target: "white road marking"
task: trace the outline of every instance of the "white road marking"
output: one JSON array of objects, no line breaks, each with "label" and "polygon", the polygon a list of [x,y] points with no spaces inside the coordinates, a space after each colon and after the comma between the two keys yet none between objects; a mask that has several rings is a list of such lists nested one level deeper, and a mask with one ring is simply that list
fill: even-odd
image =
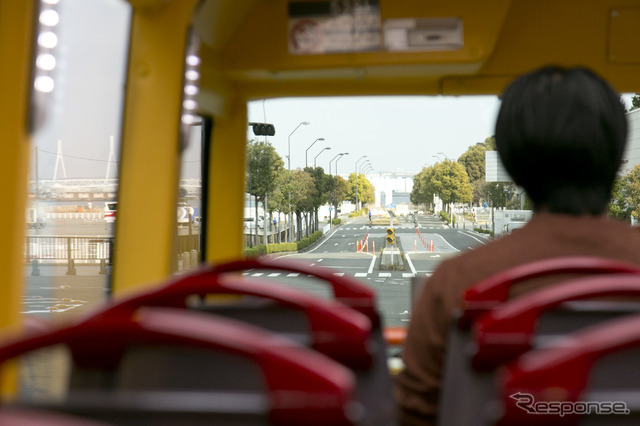
[{"label": "white road marking", "polygon": [[411,261],[409,254],[405,254],[407,255],[405,257],[413,274],[415,275],[416,273],[415,267]]},{"label": "white road marking", "polygon": [[374,265],[375,265],[376,256],[374,255],[372,258],[368,271],[368,273],[372,273]]}]

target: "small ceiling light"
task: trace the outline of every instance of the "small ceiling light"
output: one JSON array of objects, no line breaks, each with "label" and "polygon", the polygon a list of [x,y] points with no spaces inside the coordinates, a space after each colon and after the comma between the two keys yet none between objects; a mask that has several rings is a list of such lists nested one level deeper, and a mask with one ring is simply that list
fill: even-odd
[{"label": "small ceiling light", "polygon": [[38,43],[41,47],[48,48],[50,49],[55,47],[57,44],[57,38],[56,34],[50,31],[47,31],[40,34],[39,33],[38,39]]},{"label": "small ceiling light", "polygon": [[191,99],[186,99],[183,103],[183,105],[184,109],[189,110],[195,110],[197,107],[197,102]]},{"label": "small ceiling light", "polygon": [[196,95],[198,92],[198,87],[194,85],[188,84],[190,85],[186,85],[184,89],[186,94],[192,96]]},{"label": "small ceiling light", "polygon": [[53,9],[49,9],[42,12],[39,16],[39,21],[42,25],[49,26],[55,26],[57,25],[59,21],[59,17],[58,13],[54,10]]},{"label": "small ceiling light", "polygon": [[190,55],[186,57],[186,63],[191,66],[198,66],[200,63],[200,59],[198,56],[194,55]]},{"label": "small ceiling light", "polygon": [[54,81],[51,77],[47,76],[40,76],[35,79],[34,83],[34,87],[37,91],[45,93],[49,93],[53,91],[54,85]]},{"label": "small ceiling light", "polygon": [[194,70],[187,70],[185,74],[186,79],[188,80],[195,81],[199,79],[200,75],[198,71]]},{"label": "small ceiling light", "polygon": [[37,56],[36,61],[36,66],[41,69],[46,71],[50,71],[54,69],[56,65],[56,61],[55,57],[51,54],[45,53],[47,54],[41,54]]}]

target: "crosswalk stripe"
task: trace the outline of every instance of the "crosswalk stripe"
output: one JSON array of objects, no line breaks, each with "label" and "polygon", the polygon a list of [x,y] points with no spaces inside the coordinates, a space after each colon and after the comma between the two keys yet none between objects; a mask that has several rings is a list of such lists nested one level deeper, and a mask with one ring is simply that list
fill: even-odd
[{"label": "crosswalk stripe", "polygon": [[[423,271],[416,274],[408,272],[402,272],[402,278],[411,278],[417,276],[424,276],[428,277],[432,275],[434,271]],[[262,272],[250,272],[246,271],[241,274],[244,276],[260,277],[266,274]],[[352,274],[354,277],[361,278],[369,276],[371,274],[368,272],[357,272]],[[390,272],[381,272],[377,274],[379,278],[388,278],[394,275]],[[284,275],[280,272],[273,272],[266,275],[268,277],[274,278]],[[301,273],[287,273],[286,276],[288,278],[292,278],[301,276]],[[343,272],[333,272],[333,275],[343,277],[341,276],[350,275]],[[305,274],[306,277],[313,278],[312,275]]]}]

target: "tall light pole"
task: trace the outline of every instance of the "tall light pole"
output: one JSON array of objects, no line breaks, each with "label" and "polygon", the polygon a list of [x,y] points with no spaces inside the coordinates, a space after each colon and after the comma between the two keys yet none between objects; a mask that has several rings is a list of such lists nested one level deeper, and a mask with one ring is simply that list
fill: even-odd
[{"label": "tall light pole", "polygon": [[[287,154],[288,169],[289,173],[291,170],[290,155],[291,137],[296,130],[302,125],[309,125],[311,122],[305,121],[298,124],[294,130],[289,134],[288,139],[288,156]],[[289,229],[287,242],[293,242],[292,229],[293,229],[292,224],[292,217],[291,202],[290,198],[292,193],[289,193]]]},{"label": "tall light pole", "polygon": [[[344,156],[350,154],[347,152],[343,152],[345,153],[340,153],[334,157],[335,161],[335,172],[334,176],[336,176],[338,175],[337,168],[338,161]],[[334,219],[337,218],[337,201],[336,203],[336,207],[334,215]],[[330,160],[329,167],[329,174],[331,174],[331,170],[330,169],[331,165],[331,161]]]},{"label": "tall light pole", "polygon": [[296,130],[302,125],[308,125],[311,123],[307,121],[306,121],[299,123],[293,131],[289,134],[288,139],[288,153],[287,157],[288,161],[288,169],[290,172],[291,168],[290,157],[291,149],[290,151],[291,141],[291,137]]},{"label": "tall light pole", "polygon": [[326,147],[318,153],[314,158],[314,168],[318,167],[317,166],[317,161],[316,163],[317,157],[321,154],[326,150],[330,150],[332,148],[328,147]]},{"label": "tall light pole", "polygon": [[361,164],[359,168],[359,172],[362,173],[362,170],[366,168],[366,166],[371,165],[370,161],[368,158],[366,161]]},{"label": "tall light pole", "polygon": [[364,155],[358,159],[355,164],[355,193],[356,203],[355,208],[356,206],[356,212],[359,210],[358,205],[358,163],[363,159],[367,157],[367,155]]},{"label": "tall light pole", "polygon": [[310,148],[318,141],[323,141],[326,139],[322,138],[318,138],[306,149],[305,154],[305,167],[309,166],[308,165],[307,154]]},{"label": "tall light pole", "polygon": [[[349,154],[347,153],[340,153],[336,154],[329,162],[329,166],[328,171],[329,171],[329,175],[331,175],[331,164],[336,158],[341,157],[344,155]],[[336,162],[336,168],[337,166],[337,160]]]},{"label": "tall light pole", "polygon": [[452,161],[447,155],[442,152],[438,152],[439,155],[443,155],[447,160]]},{"label": "tall light pole", "polygon": [[336,160],[335,167],[335,174],[333,175],[337,176],[338,172],[337,171],[337,165],[338,161],[342,158],[342,155],[349,155],[349,153],[344,153]]}]

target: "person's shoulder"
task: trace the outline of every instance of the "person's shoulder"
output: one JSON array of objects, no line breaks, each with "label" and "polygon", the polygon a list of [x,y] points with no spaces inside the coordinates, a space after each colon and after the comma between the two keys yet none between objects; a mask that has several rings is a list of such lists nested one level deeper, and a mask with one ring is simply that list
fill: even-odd
[{"label": "person's shoulder", "polygon": [[510,251],[508,242],[505,237],[491,241],[486,244],[476,248],[470,249],[447,258],[440,262],[440,263],[429,280],[429,283],[435,287],[433,291],[443,291],[447,293],[451,292],[459,294],[470,285],[479,280],[500,270],[506,265]]}]

